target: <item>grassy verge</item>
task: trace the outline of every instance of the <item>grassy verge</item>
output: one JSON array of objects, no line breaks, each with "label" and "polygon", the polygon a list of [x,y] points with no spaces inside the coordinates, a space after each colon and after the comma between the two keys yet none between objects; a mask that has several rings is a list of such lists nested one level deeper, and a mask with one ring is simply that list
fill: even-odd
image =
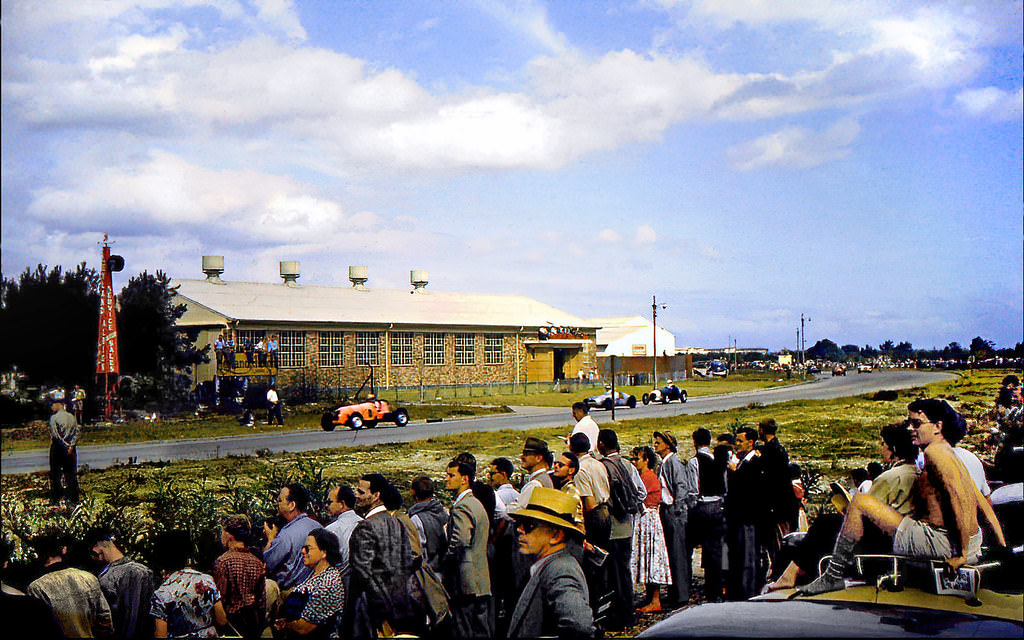
[{"label": "grassy verge", "polygon": [[[81,438],[82,444],[97,445],[162,440],[238,435],[250,435],[320,428],[320,417],[327,405],[305,405],[289,409],[285,416],[285,427],[265,424],[266,412],[258,412],[255,427],[247,427],[240,424],[233,415],[160,419],[151,422],[134,420],[120,424],[101,423],[84,426]],[[512,412],[507,406],[499,405],[484,406],[464,404],[425,403],[407,406],[416,421],[431,419],[486,415]],[[46,448],[50,445],[46,424],[41,422],[28,427],[17,429],[4,429],[2,433],[2,452],[7,452]]]}]

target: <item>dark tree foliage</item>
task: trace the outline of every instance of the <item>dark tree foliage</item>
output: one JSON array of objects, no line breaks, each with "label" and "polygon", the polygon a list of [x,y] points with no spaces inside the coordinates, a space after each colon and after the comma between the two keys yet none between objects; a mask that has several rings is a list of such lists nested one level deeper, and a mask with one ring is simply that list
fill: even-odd
[{"label": "dark tree foliage", "polygon": [[873,358],[877,356],[879,352],[874,348],[869,345],[865,345],[860,351],[861,356],[865,358]]},{"label": "dark tree foliage", "polygon": [[989,358],[993,356],[995,344],[993,341],[987,340],[977,335],[970,343],[970,352],[975,358],[982,359]]},{"label": "dark tree foliage", "polygon": [[878,349],[882,354],[887,355],[891,354],[895,348],[895,346],[892,340],[888,340],[883,343],[879,345]]},{"label": "dark tree foliage", "polygon": [[99,314],[99,275],[82,262],[74,271],[64,272],[60,265],[49,269],[40,263],[34,271],[26,269],[17,280],[3,278],[0,284],[0,333],[4,338],[4,347],[0,351],[0,370],[7,371],[15,367],[26,375],[28,385],[61,385],[68,389],[77,383],[87,389],[94,384]]},{"label": "dark tree foliage", "polygon": [[959,360],[968,354],[965,351],[957,341],[952,342],[942,349],[941,354],[941,358],[948,360]]},{"label": "dark tree foliage", "polygon": [[207,361],[206,348],[200,350],[195,347],[196,334],[190,335],[177,329],[174,323],[185,313],[186,305],[174,303],[174,292],[168,287],[170,279],[162,270],[153,275],[145,271],[130,280],[119,296],[118,330],[121,371],[129,378],[122,382],[123,396],[127,404],[171,410],[179,409],[185,404],[190,388],[190,368],[198,363]]},{"label": "dark tree foliage", "polygon": [[806,352],[807,357],[814,359],[824,359],[834,361],[841,360],[843,355],[842,351],[836,343],[828,339],[819,340],[810,348]]},{"label": "dark tree foliage", "polygon": [[860,351],[860,347],[856,345],[852,344],[842,345],[841,349],[846,356],[851,357],[859,355]]},{"label": "dark tree foliage", "polygon": [[901,359],[908,359],[914,357],[914,350],[911,343],[906,341],[904,341],[897,344],[893,350],[894,357]]}]

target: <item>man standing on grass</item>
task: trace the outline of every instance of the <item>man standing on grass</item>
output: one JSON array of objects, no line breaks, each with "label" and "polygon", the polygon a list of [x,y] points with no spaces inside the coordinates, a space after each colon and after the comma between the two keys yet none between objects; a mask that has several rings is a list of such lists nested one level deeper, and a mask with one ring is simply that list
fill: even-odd
[{"label": "man standing on grass", "polygon": [[327,507],[328,513],[335,519],[325,527],[339,539],[341,558],[341,563],[339,567],[347,592],[350,582],[350,553],[349,546],[351,534],[355,527],[362,519],[355,510],[356,500],[355,493],[351,487],[340,485],[334,487],[329,491]]},{"label": "man standing on grass", "polygon": [[570,438],[577,433],[583,433],[587,436],[590,443],[590,451],[594,451],[597,444],[599,432],[599,428],[597,424],[589,414],[589,408],[587,404],[583,402],[575,402],[571,408],[573,418],[577,421],[569,436]]},{"label": "man standing on grass", "polygon": [[453,636],[460,638],[480,638],[493,636],[491,616],[491,589],[487,553],[487,543],[489,535],[489,519],[483,505],[474,495],[470,485],[473,479],[473,470],[470,464],[453,459],[446,469],[446,488],[455,495],[447,526],[448,542],[444,565],[444,578],[451,600],[451,609],[453,620]]},{"label": "man standing on grass", "polygon": [[394,490],[386,478],[378,472],[361,476],[355,491],[357,510],[364,513],[364,519],[355,526],[350,539],[351,590],[344,613],[347,638],[371,638],[383,634],[419,631],[408,589],[409,572],[412,559],[412,549],[406,527],[388,512],[382,497]]},{"label": "man standing on grass", "polygon": [[827,568],[815,581],[797,590],[801,595],[813,595],[845,588],[844,576],[848,574],[854,560],[853,548],[863,535],[866,522],[872,522],[885,533],[893,537],[893,553],[919,558],[944,560],[954,569],[977,560],[980,553],[982,533],[979,527],[979,513],[992,530],[999,545],[1005,547],[1005,538],[991,506],[976,487],[967,470],[943,436],[944,429],[959,422],[960,417],[944,399],[918,399],[908,405],[909,428],[913,442],[924,450],[924,469],[918,477],[911,497],[914,507],[913,515],[905,516],[889,505],[870,495],[858,493],[847,508],[843,524]]},{"label": "man standing on grass", "polygon": [[761,587],[757,574],[758,558],[757,526],[764,519],[764,474],[762,464],[754,445],[757,439],[757,431],[750,427],[742,427],[736,431],[735,452],[739,460],[735,469],[730,471],[728,477],[728,491],[726,497],[726,513],[729,575],[726,591],[729,600],[746,600],[755,595]]},{"label": "man standing on grass", "polygon": [[266,398],[268,409],[268,413],[267,424],[277,424],[284,427],[281,404],[278,393],[272,384],[267,391]]},{"label": "man standing on grass", "polygon": [[672,582],[667,598],[662,601],[670,606],[685,606],[689,601],[689,592],[691,572],[689,559],[686,555],[687,549],[686,532],[691,495],[697,492],[696,478],[692,471],[677,455],[677,440],[670,432],[653,432],[653,449],[662,459],[659,476],[662,486],[661,518],[667,543]]},{"label": "man standing on grass", "polygon": [[281,488],[277,500],[278,513],[287,521],[280,531],[265,526],[268,540],[263,553],[263,559],[266,564],[267,576],[276,582],[281,590],[282,599],[286,598],[291,589],[308,579],[312,574],[312,568],[307,568],[304,564],[301,551],[310,532],[322,526],[306,514],[311,499],[308,490],[299,483],[290,483]]},{"label": "man standing on grass", "polygon": [[77,476],[77,444],[79,437],[79,424],[73,415],[67,411],[62,400],[52,403],[53,414],[49,421],[51,443],[49,455],[50,469],[50,506],[59,506],[61,499],[65,497],[70,507],[77,504],[79,499],[79,488]]}]

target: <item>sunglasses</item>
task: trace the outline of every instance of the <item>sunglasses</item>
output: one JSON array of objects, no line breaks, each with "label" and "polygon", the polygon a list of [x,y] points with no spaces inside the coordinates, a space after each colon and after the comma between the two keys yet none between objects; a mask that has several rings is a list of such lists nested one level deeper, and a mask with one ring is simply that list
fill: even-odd
[{"label": "sunglasses", "polygon": [[541,525],[540,521],[532,520],[523,520],[519,522],[519,527],[523,532],[524,534],[528,534],[532,533],[535,529]]}]

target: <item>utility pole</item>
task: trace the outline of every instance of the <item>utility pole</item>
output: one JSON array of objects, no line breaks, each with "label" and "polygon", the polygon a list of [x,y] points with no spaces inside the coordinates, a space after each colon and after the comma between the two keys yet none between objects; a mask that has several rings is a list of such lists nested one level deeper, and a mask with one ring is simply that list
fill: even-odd
[{"label": "utility pole", "polygon": [[[652,296],[652,329],[653,333],[652,346],[653,350],[652,367],[652,374],[653,378],[652,382],[652,386],[657,386],[657,357],[656,336],[656,321],[658,305],[656,300],[656,296]],[[661,304],[662,309],[666,308],[666,304]]]},{"label": "utility pole", "polygon": [[[801,314],[801,325],[799,334],[799,338],[800,360],[802,365],[805,364],[805,335],[804,328],[805,330],[805,318],[804,314]],[[812,320],[807,316],[806,322],[810,322]]]}]

